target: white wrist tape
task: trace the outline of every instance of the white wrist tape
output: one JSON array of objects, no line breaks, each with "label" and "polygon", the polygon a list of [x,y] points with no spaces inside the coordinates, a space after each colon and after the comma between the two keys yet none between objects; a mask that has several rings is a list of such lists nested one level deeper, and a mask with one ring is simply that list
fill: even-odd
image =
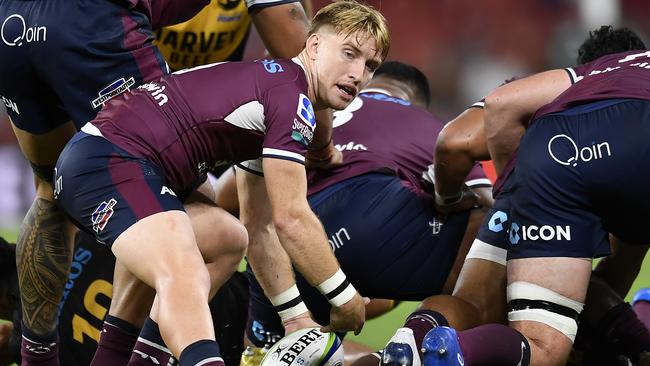
[{"label": "white wrist tape", "polygon": [[282,321],[282,322],[307,312],[308,311],[306,306],[302,300],[297,286],[294,284],[292,287],[278,295],[270,299],[273,305],[276,309]]},{"label": "white wrist tape", "polygon": [[333,306],[340,306],[351,300],[356,294],[356,290],[348,280],[342,270],[340,268],[334,275],[317,286],[318,290],[324,295]]}]

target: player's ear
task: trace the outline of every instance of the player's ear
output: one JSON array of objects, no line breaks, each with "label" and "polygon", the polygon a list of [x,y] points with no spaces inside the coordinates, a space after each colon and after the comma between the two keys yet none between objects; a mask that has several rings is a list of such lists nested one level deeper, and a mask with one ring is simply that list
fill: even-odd
[{"label": "player's ear", "polygon": [[319,48],[322,42],[322,36],[317,33],[310,34],[306,42],[306,46],[305,48],[308,56],[312,61],[317,59],[318,58],[318,54]]}]

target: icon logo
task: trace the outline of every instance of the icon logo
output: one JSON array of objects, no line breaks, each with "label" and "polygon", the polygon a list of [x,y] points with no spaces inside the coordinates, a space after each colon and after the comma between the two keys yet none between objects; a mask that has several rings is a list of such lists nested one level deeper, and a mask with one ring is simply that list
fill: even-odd
[{"label": "icon logo", "polygon": [[504,229],[503,227],[503,223],[507,221],[508,221],[508,215],[504,212],[499,210],[492,215],[488,223],[488,227],[490,231],[496,232],[500,232]]}]

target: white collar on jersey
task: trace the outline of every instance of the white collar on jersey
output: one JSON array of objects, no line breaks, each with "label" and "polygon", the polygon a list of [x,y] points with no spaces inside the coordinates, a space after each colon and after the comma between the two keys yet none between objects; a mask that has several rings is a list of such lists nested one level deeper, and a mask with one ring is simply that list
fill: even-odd
[{"label": "white collar on jersey", "polygon": [[368,88],[361,90],[362,91],[358,94],[367,93],[378,93],[385,94],[392,97],[393,96],[390,92],[385,89],[379,88]]},{"label": "white collar on jersey", "polygon": [[303,64],[298,57],[293,57],[291,60],[302,68],[306,75],[307,72],[304,65]]}]

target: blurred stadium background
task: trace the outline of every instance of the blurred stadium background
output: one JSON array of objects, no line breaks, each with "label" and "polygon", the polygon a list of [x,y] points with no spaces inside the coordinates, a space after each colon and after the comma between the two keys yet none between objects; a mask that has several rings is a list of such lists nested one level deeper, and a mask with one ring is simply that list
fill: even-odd
[{"label": "blurred stadium background", "polygon": [[[361,0],[379,9],[388,19],[393,41],[388,57],[415,65],[428,75],[433,97],[431,111],[444,120],[450,119],[506,79],[556,67],[570,66],[575,62],[578,46],[591,30],[605,24],[628,27],[637,32],[647,44],[650,31],[650,8],[644,0],[379,0]],[[0,234],[14,242],[21,219],[32,201],[33,187],[30,168],[21,155],[6,117],[0,113]],[[404,303],[387,315],[367,323],[361,335],[353,338],[374,347],[381,347],[416,304]],[[632,292],[642,287],[650,287],[650,260],[646,259],[643,270],[635,283]],[[312,0],[316,11],[330,0]],[[254,50],[261,43],[253,36],[249,46]],[[258,55],[257,51],[249,51],[247,55]]]}]

